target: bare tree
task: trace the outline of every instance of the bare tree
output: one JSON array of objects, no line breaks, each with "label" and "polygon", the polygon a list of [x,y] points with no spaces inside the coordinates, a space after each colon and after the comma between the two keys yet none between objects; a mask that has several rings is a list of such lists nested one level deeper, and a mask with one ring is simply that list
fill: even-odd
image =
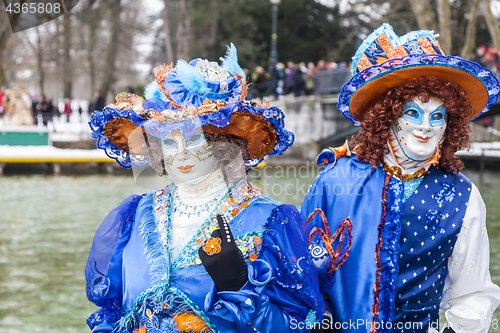
[{"label": "bare tree", "polygon": [[[65,97],[91,99],[94,91],[99,87],[105,93],[113,93],[114,86],[120,86],[142,82],[144,78],[137,75],[139,67],[134,66],[144,58],[138,47],[137,38],[148,32],[146,28],[147,22],[136,13],[143,0],[82,0],[71,12],[71,17],[63,16],[36,28],[26,30],[12,35],[8,26],[8,20],[0,20],[0,42],[6,44],[4,48],[0,43],[0,69],[5,68],[5,78],[12,86],[25,85],[31,93],[43,93],[52,98]],[[5,38],[4,25],[8,27],[11,38]],[[1,57],[2,53],[9,56]],[[0,79],[4,80],[0,72]]]},{"label": "bare tree", "polygon": [[83,46],[87,68],[87,73],[89,78],[90,96],[88,97],[92,97],[95,90],[96,90],[98,78],[98,60],[105,56],[100,52],[102,48],[99,37],[103,38],[103,29],[99,30],[103,21],[105,13],[107,10],[105,3],[98,0],[87,0],[83,5],[81,10],[76,15],[79,21],[78,25],[80,27],[77,31],[82,46]]},{"label": "bare tree", "polygon": [[[7,17],[7,14],[3,9],[0,15],[2,18],[0,21],[0,87],[2,86],[5,80],[5,72],[3,67],[3,63],[2,59],[6,49],[7,42],[11,36],[12,32],[9,21]],[[0,10],[4,8],[3,3],[0,6]]]},{"label": "bare tree", "polygon": [[460,54],[462,58],[469,59],[475,47],[476,41],[476,35],[477,17],[478,7],[480,0],[468,0],[468,21],[466,29],[466,33],[463,47]]},{"label": "bare tree", "polygon": [[189,53],[190,31],[189,6],[189,0],[178,0],[178,15],[177,38],[177,59],[188,59]]},{"label": "bare tree", "polygon": [[205,53],[207,49],[212,49],[216,45],[219,36],[220,14],[216,9],[220,7],[220,0],[214,0],[210,2],[211,9],[210,10],[211,14],[210,17],[211,21],[203,39],[205,43],[200,45],[204,49],[200,50],[202,54],[207,54],[204,56],[208,58],[208,54]]},{"label": "bare tree", "polygon": [[437,31],[437,24],[432,6],[431,5],[430,0],[409,0],[412,10],[415,15],[419,29],[424,30],[432,30]]},{"label": "bare tree", "polygon": [[498,47],[500,47],[500,29],[498,23],[492,13],[490,0],[482,0],[480,1],[480,5],[481,11],[482,11],[485,18],[487,27],[491,37],[492,43]]},{"label": "bare tree", "polygon": [[64,41],[63,73],[63,94],[64,98],[72,99],[72,74],[70,53],[72,36],[71,31],[71,12],[69,12],[64,15],[63,21]]},{"label": "bare tree", "polygon": [[44,61],[43,56],[43,47],[42,38],[40,32],[40,27],[35,27],[36,36],[36,40],[33,44],[27,37],[26,40],[35,54],[38,74],[38,84],[41,95],[45,95],[45,71],[43,61]]},{"label": "bare tree", "polygon": [[85,77],[84,79],[76,77],[77,84],[84,84],[85,97],[92,99],[94,91],[98,89],[105,94],[114,94],[114,88],[119,85],[121,80],[142,80],[135,75],[137,73],[133,68],[140,60],[137,53],[135,40],[140,35],[148,32],[146,20],[137,14],[141,1],[137,0],[106,1],[102,0],[86,0],[81,2],[80,9],[72,14],[78,19],[79,29],[75,30],[72,47],[80,56],[78,66],[73,67]]},{"label": "bare tree", "polygon": [[[214,16],[216,17],[213,17],[212,22],[210,26],[209,32],[207,40],[207,44],[210,48],[216,44],[218,35],[219,26],[219,22],[220,18],[218,16]],[[218,6],[220,1],[218,0],[214,0],[215,7],[216,6]]]},{"label": "bare tree", "polygon": [[438,0],[438,14],[440,41],[440,45],[444,53],[447,55],[451,53],[452,45],[451,17],[451,10],[449,0]]},{"label": "bare tree", "polygon": [[167,63],[171,63],[175,60],[174,57],[173,47],[172,45],[170,27],[170,19],[169,0],[164,0],[164,9],[162,13],[163,21],[163,25],[165,36],[166,57],[166,61]]},{"label": "bare tree", "polygon": [[108,45],[108,49],[105,61],[106,66],[104,68],[103,80],[100,86],[101,88],[102,95],[105,96],[110,92],[113,82],[115,79],[115,66],[118,53],[119,40],[119,36],[121,27],[120,17],[121,9],[121,0],[113,0],[110,4],[110,11],[111,37]]}]

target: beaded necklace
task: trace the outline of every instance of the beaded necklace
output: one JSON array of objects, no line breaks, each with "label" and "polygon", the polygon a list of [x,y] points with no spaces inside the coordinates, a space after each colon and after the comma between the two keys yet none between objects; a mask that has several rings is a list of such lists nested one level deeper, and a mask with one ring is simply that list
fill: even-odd
[{"label": "beaded necklace", "polygon": [[383,170],[387,173],[396,178],[404,182],[412,181],[420,178],[426,175],[428,171],[425,167],[420,169],[414,173],[412,174],[404,174],[402,173],[402,169],[396,166],[391,166],[387,165],[384,161],[383,166]]},{"label": "beaded necklace", "polygon": [[173,212],[177,212],[181,216],[187,216],[188,218],[194,215],[195,216],[199,217],[202,212],[211,211],[220,199],[223,196],[224,192],[219,193],[219,194],[209,201],[205,203],[198,205],[188,205],[182,202],[179,195],[179,191],[175,191],[173,202]]},{"label": "beaded necklace", "polygon": [[[161,280],[169,280],[170,272],[176,270],[182,261],[184,257],[187,257],[188,253],[192,251],[193,245],[200,237],[206,225],[210,224],[213,219],[215,220],[215,224],[217,223],[214,217],[219,208],[227,199],[232,191],[232,187],[227,189],[222,197],[215,201],[215,205],[210,211],[209,216],[198,230],[196,234],[184,248],[173,263],[168,267],[169,271],[164,273]],[[174,196],[171,192],[176,192],[175,189],[175,184],[168,194],[167,218],[164,224],[160,227],[159,223],[159,231],[164,248],[167,252],[167,257],[170,257],[170,229],[172,218],[171,216],[172,212],[171,206],[172,207]],[[211,235],[207,235],[208,238]]]}]

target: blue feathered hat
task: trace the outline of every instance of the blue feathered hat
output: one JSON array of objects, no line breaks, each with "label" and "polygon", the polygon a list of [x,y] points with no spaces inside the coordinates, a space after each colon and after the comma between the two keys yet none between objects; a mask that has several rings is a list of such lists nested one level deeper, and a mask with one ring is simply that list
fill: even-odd
[{"label": "blue feathered hat", "polygon": [[[92,137],[98,138],[97,147],[105,150],[108,156],[116,160],[121,166],[129,168],[133,165],[143,165],[148,162],[146,155],[142,149],[143,135],[146,132],[160,139],[174,130],[178,130],[187,138],[191,137],[198,128],[202,127],[204,132],[212,134],[217,133],[230,134],[244,139],[250,158],[244,162],[249,167],[255,166],[270,155],[280,155],[294,142],[293,134],[284,128],[284,115],[278,108],[269,106],[266,102],[244,102],[247,92],[247,86],[244,72],[238,64],[236,48],[232,43],[223,59],[221,57],[221,65],[204,59],[194,59],[188,63],[182,59],[178,61],[175,68],[165,65],[156,72],[154,81],[145,88],[145,101],[134,95],[122,93],[117,96],[117,102],[106,107],[101,111],[94,112],[89,123],[92,130]],[[140,127],[144,130],[136,131]]]}]

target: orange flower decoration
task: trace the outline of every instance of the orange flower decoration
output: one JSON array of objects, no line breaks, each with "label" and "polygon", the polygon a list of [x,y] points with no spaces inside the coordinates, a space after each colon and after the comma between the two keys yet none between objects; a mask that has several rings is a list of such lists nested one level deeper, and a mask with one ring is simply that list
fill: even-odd
[{"label": "orange flower decoration", "polygon": [[210,256],[217,254],[221,252],[221,248],[220,243],[221,245],[221,240],[220,238],[210,237],[205,243],[203,246],[203,250]]},{"label": "orange flower decoration", "polygon": [[178,326],[179,332],[202,333],[207,333],[212,331],[210,329],[205,322],[201,317],[197,315],[187,311],[180,312],[182,313],[174,315],[174,319]]},{"label": "orange flower decoration", "polygon": [[141,326],[140,328],[134,330],[133,333],[147,333],[147,330],[145,326]]}]

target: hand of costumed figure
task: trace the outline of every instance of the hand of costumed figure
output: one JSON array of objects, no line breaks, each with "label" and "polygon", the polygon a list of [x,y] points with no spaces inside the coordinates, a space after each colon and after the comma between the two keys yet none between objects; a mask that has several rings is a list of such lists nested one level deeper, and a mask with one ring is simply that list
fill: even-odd
[{"label": "hand of costumed figure", "polygon": [[214,230],[211,236],[198,251],[199,257],[203,265],[219,290],[224,291],[236,291],[241,289],[247,281],[247,269],[245,261],[241,252],[238,248],[235,242],[231,231],[225,217],[218,214],[217,218],[219,229]]}]

